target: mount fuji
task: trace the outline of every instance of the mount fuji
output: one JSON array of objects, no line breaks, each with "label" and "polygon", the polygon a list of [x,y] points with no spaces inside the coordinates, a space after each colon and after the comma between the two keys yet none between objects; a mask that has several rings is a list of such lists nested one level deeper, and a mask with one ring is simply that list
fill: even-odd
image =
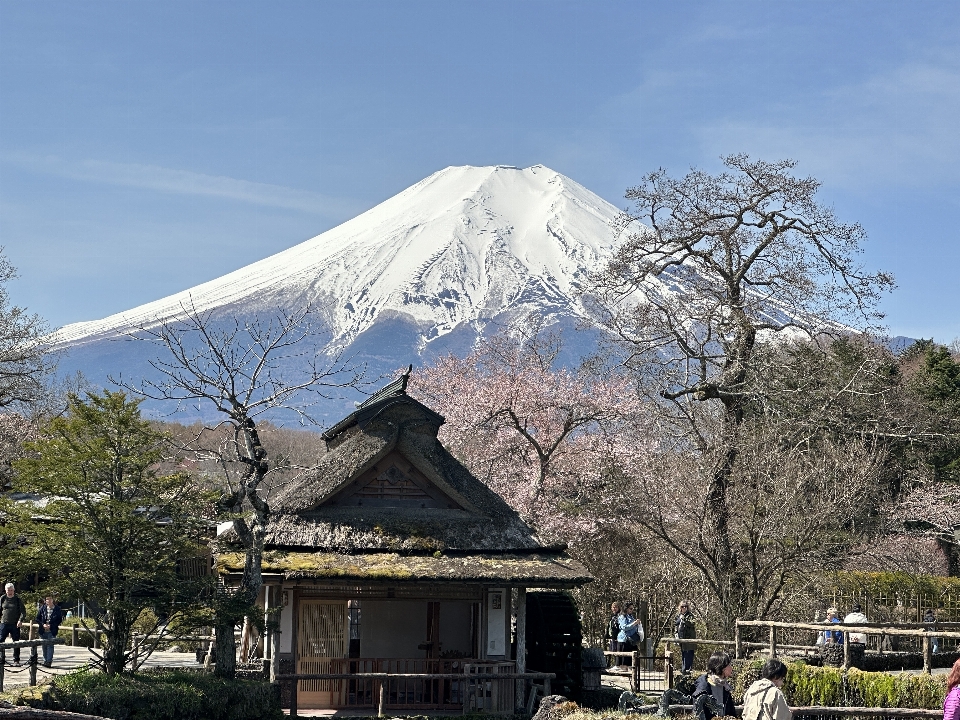
[{"label": "mount fuji", "polygon": [[319,353],[338,348],[382,373],[411,362],[417,365],[435,354],[468,352],[480,335],[534,312],[565,333],[567,362],[573,362],[594,345],[595,335],[576,331],[578,321],[586,315],[580,296],[587,275],[611,256],[616,242],[615,221],[619,209],[560,173],[539,165],[523,169],[507,166],[451,167],[441,170],[355,218],[287,250],[200,285],[104,319],[67,325],[55,333],[56,348],[64,352],[60,367],[67,372],[79,370],[93,383],[104,384],[109,374],[134,380],[152,375],[149,363],[161,350],[151,343],[132,340],[138,329],[175,320],[187,305],[215,320],[246,320],[308,305],[320,309],[327,333]]}]

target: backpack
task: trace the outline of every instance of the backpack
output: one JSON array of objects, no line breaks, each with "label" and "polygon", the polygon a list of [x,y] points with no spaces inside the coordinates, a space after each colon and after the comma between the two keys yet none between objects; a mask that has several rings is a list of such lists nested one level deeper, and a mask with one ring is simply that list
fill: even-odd
[{"label": "backpack", "polygon": [[618,619],[619,615],[613,615],[610,620],[608,626],[608,635],[611,640],[616,640],[618,636],[620,631]]}]

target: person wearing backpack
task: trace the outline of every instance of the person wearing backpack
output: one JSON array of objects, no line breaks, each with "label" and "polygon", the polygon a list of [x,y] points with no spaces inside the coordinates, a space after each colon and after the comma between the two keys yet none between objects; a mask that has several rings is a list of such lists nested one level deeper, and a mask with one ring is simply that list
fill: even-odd
[{"label": "person wearing backpack", "polygon": [[787,668],[784,663],[774,658],[767,661],[761,669],[761,679],[753,683],[745,693],[742,716],[742,720],[792,720],[793,715],[782,692],[782,688],[787,675]]}]

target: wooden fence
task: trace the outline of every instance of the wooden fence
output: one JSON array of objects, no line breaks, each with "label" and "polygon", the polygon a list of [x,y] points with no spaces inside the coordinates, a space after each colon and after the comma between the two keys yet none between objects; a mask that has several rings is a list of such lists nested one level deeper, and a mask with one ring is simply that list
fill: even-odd
[{"label": "wooden fence", "polygon": [[45,639],[26,640],[7,643],[0,643],[0,692],[4,691],[4,678],[6,670],[6,651],[15,649],[30,648],[30,657],[27,668],[30,686],[36,686],[37,682],[37,669],[39,662],[37,647],[49,644],[56,645],[61,645],[65,644],[63,640],[59,638],[49,640]]},{"label": "wooden fence", "polygon": [[[743,647],[766,647],[770,657],[776,657],[778,649],[806,649],[813,646],[778,645],[778,633],[782,630],[810,630],[818,632],[837,631],[843,632],[844,670],[851,666],[850,657],[850,633],[921,638],[924,663],[923,671],[930,674],[932,667],[932,637],[960,639],[960,623],[944,623],[942,627],[935,630],[930,630],[918,623],[889,624],[867,623],[856,624],[836,623],[808,623],[762,620],[736,620],[734,650],[735,657],[739,658],[743,656]],[[748,643],[741,640],[741,630],[745,627],[767,628],[769,639],[767,643]]]},{"label": "wooden fence", "polygon": [[399,688],[400,684],[413,682],[420,685],[429,695],[429,686],[434,683],[458,683],[457,694],[463,714],[480,711],[498,715],[513,715],[519,703],[514,693],[520,679],[530,686],[530,697],[525,706],[533,705],[539,692],[545,697],[551,693],[551,681],[557,676],[553,673],[465,673],[344,673],[284,674],[276,676],[276,681],[281,684],[287,683],[292,685],[290,717],[298,717],[298,705],[297,690],[300,682],[313,680],[371,682],[376,686],[375,696],[378,717],[385,717],[387,705],[392,705],[391,696]]}]

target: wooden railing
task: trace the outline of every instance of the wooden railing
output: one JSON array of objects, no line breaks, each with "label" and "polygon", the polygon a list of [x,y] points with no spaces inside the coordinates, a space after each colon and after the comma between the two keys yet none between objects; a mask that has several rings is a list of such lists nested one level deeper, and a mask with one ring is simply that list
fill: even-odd
[{"label": "wooden railing", "polygon": [[531,697],[535,699],[537,690],[545,696],[550,694],[550,683],[555,677],[554,673],[476,672],[468,662],[461,673],[404,673],[372,672],[358,673],[342,672],[277,675],[276,682],[292,686],[290,717],[296,717],[298,712],[298,689],[302,682],[325,682],[339,693],[355,693],[359,701],[348,706],[377,707],[378,716],[384,716],[387,709],[423,709],[470,712],[482,712],[499,715],[512,715],[516,707],[515,689],[519,680],[529,685],[541,684],[535,690],[531,687]]},{"label": "wooden railing", "polygon": [[[761,620],[736,620],[734,646],[736,658],[742,657],[742,647],[766,647],[770,657],[776,657],[778,649],[805,649],[812,646],[778,645],[778,630],[785,629],[813,630],[817,632],[832,631],[843,632],[844,669],[851,667],[850,656],[850,634],[901,636],[921,638],[924,665],[923,671],[930,674],[932,667],[932,650],[931,639],[935,637],[944,638],[960,638],[960,626],[952,622],[948,626],[958,626],[958,630],[945,629],[946,625],[935,630],[929,630],[920,624],[914,623],[892,625],[871,623],[852,624],[838,623],[808,623]],[[769,634],[768,643],[746,643],[741,640],[741,627],[767,627]]]},{"label": "wooden railing", "polygon": [[[802,706],[790,707],[794,720],[804,720],[808,718],[841,717],[873,717],[922,718],[935,718],[939,720],[944,716],[942,710],[902,708]],[[647,713],[652,714],[659,710],[659,705],[641,705],[631,709],[636,712],[642,714]],[[670,704],[670,711],[693,712],[695,706],[691,705]],[[738,717],[742,714],[743,706],[735,706],[735,712]]]},{"label": "wooden railing", "polygon": [[6,661],[6,651],[15,649],[30,648],[30,658],[27,665],[29,681],[29,686],[36,686],[37,682],[37,669],[39,661],[37,648],[41,646],[49,644],[56,645],[61,645],[65,644],[63,640],[59,638],[52,639],[41,639],[17,641],[8,643],[0,643],[0,692],[3,692]]}]

